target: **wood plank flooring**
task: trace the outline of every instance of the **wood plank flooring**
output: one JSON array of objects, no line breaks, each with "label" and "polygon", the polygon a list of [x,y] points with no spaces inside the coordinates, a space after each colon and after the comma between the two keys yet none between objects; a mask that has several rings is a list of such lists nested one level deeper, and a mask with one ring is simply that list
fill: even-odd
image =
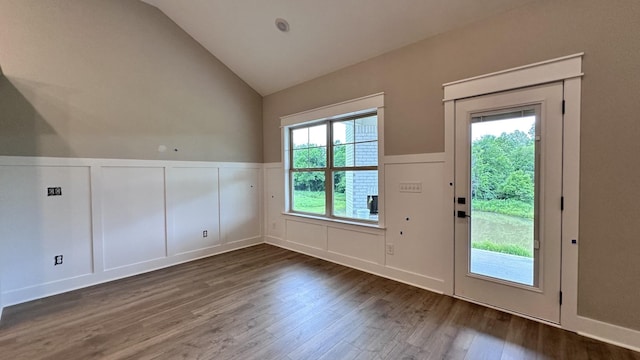
[{"label": "wood plank flooring", "polygon": [[0,325],[0,358],[13,360],[30,359],[374,359],[640,359],[640,354],[521,318],[430,292],[338,265],[268,245],[260,245],[126,279],[6,308]]}]

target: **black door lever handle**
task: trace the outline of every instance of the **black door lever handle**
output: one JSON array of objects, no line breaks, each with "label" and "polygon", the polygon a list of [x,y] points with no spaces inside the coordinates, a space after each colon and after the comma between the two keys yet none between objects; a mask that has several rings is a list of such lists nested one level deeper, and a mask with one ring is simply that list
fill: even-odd
[{"label": "black door lever handle", "polygon": [[466,214],[466,211],[457,211],[457,217],[460,218],[471,218],[471,216]]}]

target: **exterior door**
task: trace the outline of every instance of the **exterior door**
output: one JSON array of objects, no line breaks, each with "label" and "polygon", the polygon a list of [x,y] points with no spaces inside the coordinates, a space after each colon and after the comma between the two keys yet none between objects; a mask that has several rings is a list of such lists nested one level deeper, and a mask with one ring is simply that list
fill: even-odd
[{"label": "exterior door", "polygon": [[455,278],[454,291],[456,296],[555,323],[560,321],[562,155],[563,117],[562,113],[563,83],[557,83],[456,101],[455,110]]}]

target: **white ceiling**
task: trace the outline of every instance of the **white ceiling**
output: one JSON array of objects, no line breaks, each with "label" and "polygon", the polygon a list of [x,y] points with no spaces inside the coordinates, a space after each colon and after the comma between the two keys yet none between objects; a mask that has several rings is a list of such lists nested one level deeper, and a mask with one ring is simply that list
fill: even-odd
[{"label": "white ceiling", "polygon": [[[262,95],[267,95],[417,41],[520,6],[534,0],[141,0],[157,7],[252,87]],[[289,33],[282,33],[275,28],[275,18],[285,18],[291,26]]]}]

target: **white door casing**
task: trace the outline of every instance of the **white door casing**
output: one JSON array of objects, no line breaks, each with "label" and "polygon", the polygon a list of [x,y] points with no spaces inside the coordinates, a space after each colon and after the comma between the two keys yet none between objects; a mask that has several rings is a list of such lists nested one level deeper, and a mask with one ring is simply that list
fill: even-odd
[{"label": "white door casing", "polygon": [[456,211],[465,211],[470,214],[471,197],[470,182],[470,129],[472,117],[480,113],[495,112],[509,112],[516,108],[536,108],[540,135],[536,141],[541,150],[536,168],[540,173],[536,184],[540,211],[536,216],[539,221],[539,250],[535,250],[535,281],[533,286],[521,284],[480,275],[472,272],[470,266],[470,224],[474,221],[473,217],[455,218],[455,295],[492,306],[558,324],[560,320],[560,306],[559,302],[561,261],[561,212],[560,205],[562,193],[562,111],[563,89],[562,83],[545,85],[456,101],[455,109],[456,137],[455,166],[455,197],[468,199],[465,204],[456,204]]},{"label": "white door casing", "polygon": [[[579,227],[579,173],[580,151],[580,109],[582,66],[583,53],[570,55],[443,84],[444,95],[445,131],[445,172],[443,183],[446,195],[451,201],[446,201],[444,211],[451,219],[445,230],[445,238],[451,239],[446,251],[451,263],[450,270],[444,273],[444,294],[454,295],[454,184],[455,110],[455,101],[467,98],[560,81],[564,83],[564,95],[565,105],[563,143],[563,184],[564,210],[562,214],[562,252],[561,287],[563,298],[560,326],[564,329],[581,332],[588,325],[577,313],[577,295]],[[606,334],[603,329],[591,333]]]}]

